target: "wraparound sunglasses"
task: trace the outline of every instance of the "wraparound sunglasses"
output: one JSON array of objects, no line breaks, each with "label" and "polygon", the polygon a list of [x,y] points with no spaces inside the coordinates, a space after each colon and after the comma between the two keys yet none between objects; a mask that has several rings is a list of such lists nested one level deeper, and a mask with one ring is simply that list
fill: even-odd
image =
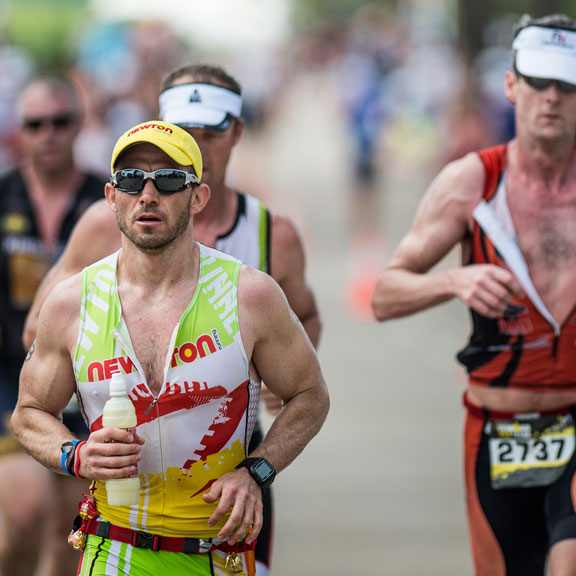
[{"label": "wraparound sunglasses", "polygon": [[190,186],[190,183],[198,184],[201,182],[196,175],[182,170],[174,169],[161,169],[149,172],[139,169],[121,169],[112,174],[111,182],[117,190],[130,194],[137,194],[143,190],[147,179],[153,180],[156,188],[160,194],[169,195],[174,193],[183,191]]},{"label": "wraparound sunglasses", "polygon": [[547,78],[541,78],[526,76],[516,71],[517,76],[522,79],[531,87],[539,91],[543,91],[547,89],[552,83],[556,82],[560,91],[560,92],[568,94],[576,91],[576,84],[574,84],[563,81]]}]

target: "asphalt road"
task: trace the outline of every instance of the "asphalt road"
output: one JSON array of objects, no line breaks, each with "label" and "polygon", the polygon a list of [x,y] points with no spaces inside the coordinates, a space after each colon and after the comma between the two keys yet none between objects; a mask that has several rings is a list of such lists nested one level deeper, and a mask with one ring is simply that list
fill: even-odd
[{"label": "asphalt road", "polygon": [[[285,99],[278,106],[274,122],[258,137],[248,135],[234,155],[232,175],[242,189],[259,193],[274,210],[291,215],[301,227],[309,250],[308,275],[317,295],[324,326],[319,355],[331,393],[332,409],[321,432],[275,483],[276,525],[273,576],[336,576],[368,574],[403,576],[460,576],[471,574],[461,473],[463,410],[460,402],[465,376],[453,357],[465,341],[468,325],[466,309],[456,301],[407,319],[378,324],[367,315],[367,301],[374,278],[409,225],[415,209],[431,175],[415,139],[408,138],[409,145],[401,156],[382,158],[385,174],[381,177],[378,193],[363,214],[359,208],[368,197],[354,189],[347,136],[334,92],[319,78],[303,77],[288,89]],[[449,264],[458,256],[450,255]]]}]

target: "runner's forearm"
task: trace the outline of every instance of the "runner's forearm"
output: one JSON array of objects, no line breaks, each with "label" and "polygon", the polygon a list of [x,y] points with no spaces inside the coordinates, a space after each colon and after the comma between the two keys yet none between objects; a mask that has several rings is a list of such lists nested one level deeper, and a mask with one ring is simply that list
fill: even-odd
[{"label": "runner's forearm", "polygon": [[64,474],[61,464],[61,454],[59,449],[62,444],[74,438],[74,434],[55,416],[45,411],[29,407],[17,407],[12,416],[12,426],[19,442],[28,453],[42,464],[54,472]]},{"label": "runner's forearm", "polygon": [[372,297],[372,308],[377,321],[383,321],[408,316],[448,301],[454,297],[454,285],[451,280],[452,270],[445,270],[424,274],[419,274],[399,269],[389,269],[383,273],[376,285]]},{"label": "runner's forearm", "polygon": [[301,452],[307,444],[320,430],[329,410],[329,398],[325,384],[301,393],[285,403],[284,407],[272,424],[262,443],[250,456],[257,456],[266,458],[272,463],[278,472],[287,467]]},{"label": "runner's forearm", "polygon": [[300,319],[303,327],[311,341],[314,347],[317,348],[319,343],[322,326],[320,318],[316,311],[308,316]]}]

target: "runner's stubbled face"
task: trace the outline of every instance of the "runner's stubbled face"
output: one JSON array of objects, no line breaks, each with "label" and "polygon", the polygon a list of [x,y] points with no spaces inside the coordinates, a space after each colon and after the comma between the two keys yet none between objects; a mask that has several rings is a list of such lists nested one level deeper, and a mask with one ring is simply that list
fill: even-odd
[{"label": "runner's stubbled face", "polygon": [[[190,222],[190,210],[192,195],[192,187],[180,192],[168,195],[160,195],[152,180],[146,180],[143,190],[137,194],[127,194],[118,190],[114,192],[117,222],[120,230],[126,238],[142,251],[155,252],[165,249],[183,235]],[[160,149],[148,143],[143,143],[134,146],[124,152],[120,157],[115,168],[135,168],[150,171],[166,168],[188,169],[175,162]]]}]

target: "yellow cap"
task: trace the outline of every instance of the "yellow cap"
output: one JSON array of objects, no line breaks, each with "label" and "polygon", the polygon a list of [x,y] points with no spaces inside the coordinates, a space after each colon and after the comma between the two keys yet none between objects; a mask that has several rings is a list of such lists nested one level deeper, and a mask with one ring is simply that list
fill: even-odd
[{"label": "yellow cap", "polygon": [[112,152],[111,167],[111,173],[114,173],[115,163],[121,152],[136,143],[149,143],[161,149],[176,162],[183,166],[192,166],[197,176],[201,181],[203,164],[200,150],[194,138],[187,132],[178,126],[157,120],[142,123],[128,130],[118,139]]}]

